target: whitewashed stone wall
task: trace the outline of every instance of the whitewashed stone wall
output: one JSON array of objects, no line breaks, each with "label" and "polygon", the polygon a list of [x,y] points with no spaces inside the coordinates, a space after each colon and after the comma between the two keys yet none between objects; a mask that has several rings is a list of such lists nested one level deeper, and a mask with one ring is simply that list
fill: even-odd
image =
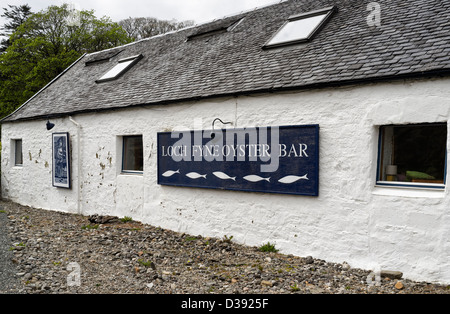
[{"label": "whitewashed stone wall", "polygon": [[[2,124],[2,196],[16,202],[34,207],[89,215],[94,213],[130,217],[145,223],[191,234],[216,237],[233,236],[233,241],[256,246],[269,242],[274,243],[281,252],[304,256],[310,255],[334,262],[347,262],[355,268],[400,270],[409,279],[450,283],[450,198],[447,191],[414,190],[380,187],[375,186],[379,125],[430,122],[447,122],[450,116],[450,79],[375,84],[290,93],[233,97],[198,102],[130,109],[105,113],[86,114],[51,120],[57,126],[52,130],[47,132],[44,120]],[[178,128],[191,129],[201,119],[203,129],[210,129],[212,121],[216,117],[233,122],[233,127],[320,124],[320,178],[319,197],[311,197],[157,186],[157,132]],[[51,171],[51,132],[70,132],[72,159],[72,190],[52,188]],[[144,175],[121,174],[122,135],[142,134],[144,143]],[[11,139],[23,139],[23,167],[14,167],[11,157]]]}]

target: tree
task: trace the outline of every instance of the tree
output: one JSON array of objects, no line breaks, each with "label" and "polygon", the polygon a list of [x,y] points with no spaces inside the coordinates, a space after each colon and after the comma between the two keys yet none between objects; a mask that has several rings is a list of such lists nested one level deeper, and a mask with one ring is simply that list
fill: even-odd
[{"label": "tree", "polygon": [[0,16],[6,18],[10,21],[5,23],[1,30],[0,36],[4,36],[7,38],[1,40],[0,45],[0,54],[4,52],[11,44],[9,37],[16,31],[18,27],[24,23],[28,16],[32,14],[31,7],[26,4],[24,5],[16,6],[12,5],[8,5],[9,9],[3,7],[4,13]]},{"label": "tree", "polygon": [[149,17],[145,18],[143,17],[133,18],[129,18],[124,20],[119,21],[119,25],[127,32],[128,36],[134,39],[135,41],[138,40],[173,31],[181,29],[190,26],[194,25],[194,21],[188,21],[178,22],[175,20],[170,21],[166,20],[159,20],[155,18]]},{"label": "tree", "polygon": [[66,3],[61,6],[51,6],[40,12],[30,15],[17,29],[10,37],[10,45],[0,57],[0,117],[8,114],[28,99],[59,74],[83,54],[110,48],[133,41],[120,26],[106,17],[99,19],[95,17],[93,11],[72,11]]}]

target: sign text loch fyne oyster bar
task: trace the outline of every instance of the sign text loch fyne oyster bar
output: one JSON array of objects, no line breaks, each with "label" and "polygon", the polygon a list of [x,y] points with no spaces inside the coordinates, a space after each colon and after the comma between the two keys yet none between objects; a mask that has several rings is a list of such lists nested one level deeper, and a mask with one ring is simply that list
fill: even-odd
[{"label": "sign text loch fyne oyster bar", "polygon": [[164,132],[158,133],[158,184],[163,185],[218,189],[314,196],[318,196],[319,174],[319,125],[300,125],[296,126],[237,128],[231,128],[216,130],[195,130],[175,132]]}]

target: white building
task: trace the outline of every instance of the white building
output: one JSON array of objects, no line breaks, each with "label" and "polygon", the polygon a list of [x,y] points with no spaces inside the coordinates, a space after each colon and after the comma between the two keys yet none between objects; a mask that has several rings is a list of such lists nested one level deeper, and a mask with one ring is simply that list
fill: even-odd
[{"label": "white building", "polygon": [[[408,279],[450,283],[450,197],[446,179],[447,173],[448,122],[450,115],[450,3],[439,1],[380,1],[376,3],[342,0],[286,1],[201,25],[105,51],[85,55],[11,115],[2,120],[2,197],[32,207],[76,213],[128,216],[145,223],[191,234],[217,237],[232,236],[235,241],[249,245],[272,243],[282,252],[340,262],[346,261],[355,268],[400,270]],[[261,181],[254,192],[231,185],[202,187],[169,186],[159,181],[162,177],[160,135],[170,131],[185,130],[237,129],[257,127],[311,126],[319,126],[316,175],[318,195],[304,195],[292,185],[289,194],[265,192]],[[67,135],[69,168],[60,165],[52,151],[57,149],[52,140],[65,140]],[[238,177],[251,174],[238,169],[250,163],[235,161],[228,169]],[[196,166],[209,166],[208,161],[197,161]],[[233,124],[222,125],[216,118]],[[55,125],[47,131],[47,121]],[[236,178],[225,184],[238,184]],[[291,171],[287,162],[285,173]]]}]

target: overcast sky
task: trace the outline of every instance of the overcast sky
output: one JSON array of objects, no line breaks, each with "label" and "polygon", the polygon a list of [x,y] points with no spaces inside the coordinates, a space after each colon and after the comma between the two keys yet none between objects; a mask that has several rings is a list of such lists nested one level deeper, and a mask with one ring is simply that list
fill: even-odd
[{"label": "overcast sky", "polygon": [[[46,8],[50,5],[60,5],[64,3],[73,4],[76,9],[81,10],[89,10],[93,9],[96,17],[108,16],[114,21],[118,21],[130,17],[154,17],[159,19],[170,20],[175,19],[179,21],[192,20],[196,23],[200,23],[254,9],[255,8],[279,2],[281,0],[69,0],[65,1],[61,0],[0,0],[1,8],[7,7],[7,5],[17,5],[28,4],[34,13]],[[6,20],[0,17],[0,24],[2,27]],[[3,8],[1,12],[3,15]]]}]

